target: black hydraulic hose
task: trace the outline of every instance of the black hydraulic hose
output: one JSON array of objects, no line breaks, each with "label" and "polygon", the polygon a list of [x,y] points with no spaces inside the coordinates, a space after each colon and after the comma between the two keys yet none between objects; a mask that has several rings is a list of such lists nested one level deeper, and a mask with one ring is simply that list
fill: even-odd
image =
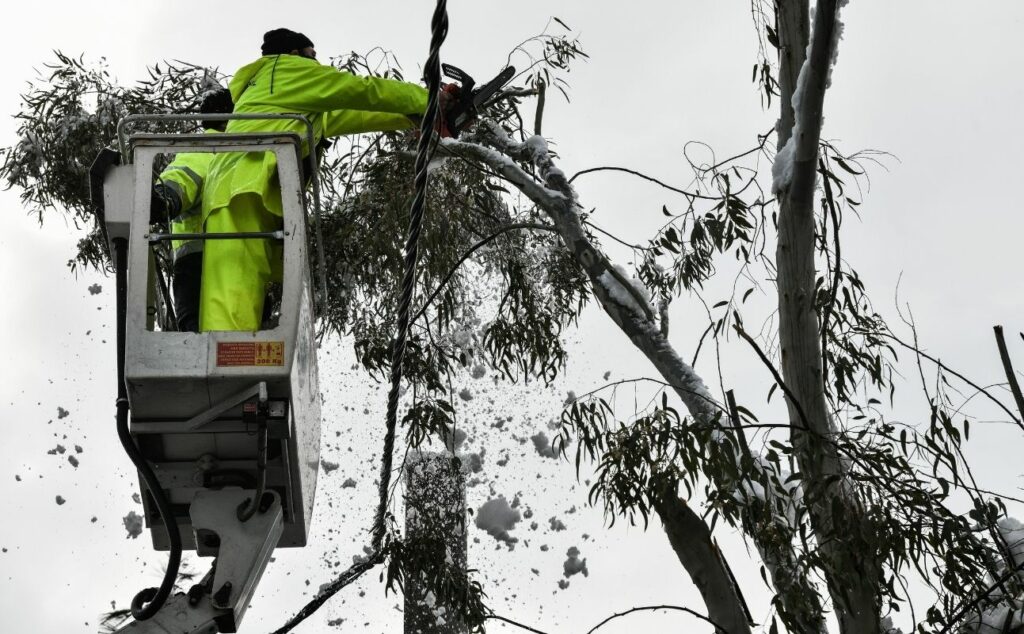
[{"label": "black hydraulic hose", "polygon": [[410,313],[410,306],[415,286],[418,247],[428,176],[429,151],[435,121],[438,114],[440,91],[440,48],[446,37],[448,28],[448,19],[445,0],[438,0],[432,19],[432,35],[429,54],[424,69],[429,97],[426,111],[422,119],[415,166],[415,195],[410,212],[410,221],[405,250],[405,267],[397,315],[397,331],[393,344],[391,370],[391,383],[387,406],[386,433],[381,466],[378,505],[372,529],[372,545],[375,552],[380,550],[386,530],[385,519],[391,474],[400,386]]},{"label": "black hydraulic hose", "polygon": [[237,509],[236,516],[240,522],[246,522],[253,516],[261,505],[263,496],[266,489],[266,468],[268,445],[268,430],[265,422],[261,422],[258,431],[257,468],[257,484],[254,496],[241,504]]},{"label": "black hydraulic hose", "polygon": [[127,240],[123,238],[113,239],[116,277],[117,365],[117,393],[116,410],[117,432],[122,445],[132,462],[141,474],[155,502],[168,534],[170,550],[164,578],[159,588],[148,588],[141,591],[133,598],[131,605],[132,616],[139,621],[147,620],[156,614],[163,606],[173,589],[180,565],[182,545],[179,529],[169,501],[152,468],[135,443],[128,429],[129,408],[125,378],[125,343],[127,296]]}]

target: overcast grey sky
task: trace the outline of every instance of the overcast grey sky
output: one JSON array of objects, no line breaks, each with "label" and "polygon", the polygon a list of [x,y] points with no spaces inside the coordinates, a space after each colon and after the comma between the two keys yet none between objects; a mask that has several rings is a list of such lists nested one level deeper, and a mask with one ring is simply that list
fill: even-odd
[{"label": "overcast grey sky", "polygon": [[[850,151],[871,147],[896,156],[874,171],[861,216],[844,224],[844,255],[861,272],[877,308],[895,323],[894,294],[912,306],[925,347],[985,385],[1003,380],[990,329],[1004,323],[1020,367],[1024,359],[1020,240],[1024,228],[1016,188],[1021,168],[1024,5],[1014,0],[858,0],[845,9],[846,34],[826,102],[824,135]],[[119,519],[133,508],[134,482],[113,428],[113,282],[91,272],[75,279],[65,266],[80,233],[53,216],[41,231],[22,209],[15,192],[0,192],[0,348],[5,354],[0,392],[7,438],[0,450],[0,489],[7,511],[0,530],[0,606],[5,631],[96,631],[97,615],[114,601],[123,608],[137,589],[157,583],[164,556],[151,553],[147,539],[127,540]],[[497,70],[516,43],[540,31],[554,14],[574,28],[590,58],[570,73],[572,103],[550,99],[543,126],[568,173],[599,165],[624,165],[678,185],[691,180],[681,153],[687,140],[707,141],[723,157],[746,149],[775,122],[775,110],[764,111],[750,75],[757,47],[746,0],[457,2],[450,2],[451,30],[442,57],[481,78]],[[460,413],[475,429],[473,450],[487,447],[486,482],[470,491],[470,505],[478,506],[491,495],[522,496],[542,525],[536,532],[520,523],[516,552],[496,552],[489,536],[475,531],[470,560],[485,573],[487,592],[498,611],[547,631],[584,632],[610,613],[643,604],[670,603],[703,608],[656,523],[648,529],[602,528],[600,512],[584,510],[586,486],[573,487],[572,467],[541,459],[520,442],[556,415],[567,390],[590,391],[608,370],[621,379],[651,371],[601,314],[590,313],[575,334],[571,367],[559,385],[535,399],[534,385],[507,391],[466,380],[478,397]],[[140,78],[147,64],[170,58],[219,67],[226,74],[257,57],[262,32],[281,25],[307,33],[323,57],[382,46],[395,52],[410,77],[417,76],[429,39],[430,1],[271,3],[18,2],[4,8],[8,31],[0,42],[0,147],[12,144],[20,92],[56,49],[93,60],[103,56],[123,83]],[[326,395],[324,455],[342,468],[322,477],[310,547],[280,554],[264,579],[242,631],[265,631],[278,625],[331,575],[323,563],[346,565],[364,542],[371,511],[384,396],[351,366],[345,344],[320,353]],[[625,175],[581,176],[578,192],[597,223],[631,241],[646,238],[672,196]],[[337,598],[298,632],[395,632],[402,618],[372,575]],[[976,427],[970,452],[983,483],[1019,494],[1021,435],[995,423]],[[723,348],[726,383],[760,403],[768,379],[745,348],[732,342]],[[737,537],[720,528],[720,539],[757,614],[765,615],[768,595]],[[635,617],[605,631],[704,631],[677,614]],[[701,332],[689,327],[699,314],[681,297],[673,310],[673,343],[688,356]],[[574,545],[587,557],[591,574],[558,591],[564,552]],[[910,423],[924,413],[911,388],[894,416]],[[58,444],[83,447],[77,469],[64,456],[46,453]],[[570,530],[553,534],[545,528],[550,516],[563,518]],[[504,432],[488,427],[498,415],[514,417]],[[346,476],[358,480],[356,489],[339,489]],[[494,466],[504,454],[512,458],[508,469]],[[339,629],[326,623],[344,617]]]}]

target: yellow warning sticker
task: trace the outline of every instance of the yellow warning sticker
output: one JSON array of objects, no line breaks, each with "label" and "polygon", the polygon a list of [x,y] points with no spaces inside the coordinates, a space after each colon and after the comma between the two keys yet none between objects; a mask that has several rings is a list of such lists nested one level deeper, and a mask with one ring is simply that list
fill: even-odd
[{"label": "yellow warning sticker", "polygon": [[283,341],[251,341],[247,342],[217,342],[217,359],[216,366],[221,367],[253,367],[284,366],[284,350],[285,346]]}]

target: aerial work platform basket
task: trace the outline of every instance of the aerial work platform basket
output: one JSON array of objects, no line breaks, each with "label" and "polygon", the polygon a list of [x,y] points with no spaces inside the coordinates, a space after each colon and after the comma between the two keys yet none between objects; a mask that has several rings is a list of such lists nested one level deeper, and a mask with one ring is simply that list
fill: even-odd
[{"label": "aerial work platform basket", "polygon": [[[293,132],[196,134],[127,133],[129,125],[143,121],[164,123],[199,118],[194,115],[129,116],[118,125],[122,165],[106,167],[102,175],[103,211],[108,240],[128,239],[124,374],[130,410],[130,432],[170,500],[185,548],[204,548],[202,534],[194,534],[189,508],[199,491],[234,486],[277,493],[283,512],[283,531],[274,546],[305,546],[319,465],[320,404],[314,330],[315,321],[302,156],[315,148],[312,125],[301,115],[202,115],[202,119],[290,119],[304,126],[305,138]],[[272,152],[276,159],[284,215],[279,229],[265,233],[173,235],[174,239],[274,240],[283,247],[283,278],[280,290],[280,310],[275,321],[254,332],[219,331],[195,333],[162,329],[156,316],[162,303],[170,302],[160,252],[173,237],[150,224],[150,209],[155,169],[161,155],[182,153]],[[145,515],[157,550],[169,547],[157,508],[143,483]],[[319,194],[315,165],[311,160],[313,218],[318,222]]]}]

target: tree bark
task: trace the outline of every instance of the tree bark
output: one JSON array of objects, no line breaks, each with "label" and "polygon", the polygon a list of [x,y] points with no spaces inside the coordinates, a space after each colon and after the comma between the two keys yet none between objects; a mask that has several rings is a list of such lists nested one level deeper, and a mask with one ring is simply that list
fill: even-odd
[{"label": "tree bark", "polygon": [[751,631],[742,596],[735,586],[720,552],[712,541],[709,527],[690,507],[673,492],[669,493],[655,505],[655,509],[662,521],[667,537],[680,562],[701,594],[707,608],[709,618],[723,628],[716,629],[716,634],[745,634]]},{"label": "tree bark", "polygon": [[[782,374],[796,402],[786,399],[793,424],[792,442],[803,477],[810,520],[824,558],[823,570],[843,634],[869,634],[880,631],[879,596],[880,570],[870,538],[871,527],[845,473],[843,461],[833,441],[838,431],[830,413],[824,390],[819,322],[815,302],[816,283],[814,202],[816,189],[816,170],[824,97],[833,54],[834,32],[837,27],[838,0],[818,0],[809,60],[804,65],[806,35],[799,14],[807,9],[803,0],[781,0],[779,4],[779,36],[784,45],[780,58],[783,94],[778,147],[795,144],[792,150],[792,178],[778,193],[780,204],[777,253],[780,339]],[[845,514],[844,526],[833,526],[833,501],[838,499]],[[793,96],[799,82],[804,84],[800,110],[792,112]],[[793,71],[799,58],[801,73],[809,74],[801,82],[793,81]],[[788,113],[794,114],[792,126],[784,125]]]},{"label": "tree bark", "polygon": [[806,55],[806,49],[809,38],[809,30],[808,3],[803,1],[796,2],[789,0],[775,0],[776,22],[776,32],[779,38],[779,82],[782,98],[780,104],[780,118],[778,124],[778,148],[783,147],[790,138],[794,124],[794,112],[791,98],[796,86],[797,80]]}]

